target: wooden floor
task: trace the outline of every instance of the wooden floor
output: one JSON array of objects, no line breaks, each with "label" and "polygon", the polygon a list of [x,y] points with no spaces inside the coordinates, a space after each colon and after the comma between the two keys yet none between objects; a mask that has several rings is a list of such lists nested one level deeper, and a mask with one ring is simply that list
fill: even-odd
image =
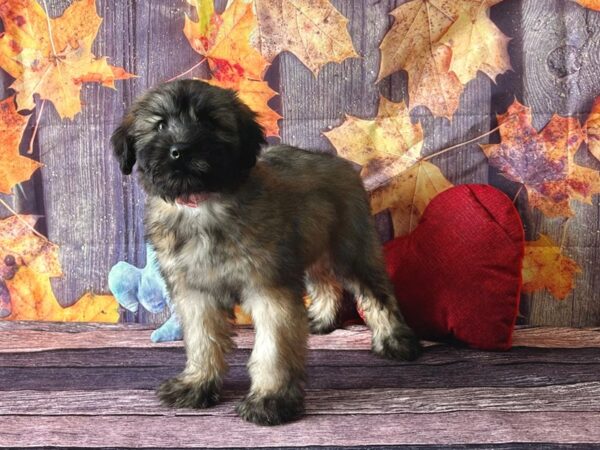
[{"label": "wooden floor", "polygon": [[234,407],[250,384],[245,366],[253,340],[252,330],[240,328],[236,341],[238,348],[231,356],[222,404],[207,410],[174,410],[160,407],[152,391],[161,380],[179,373],[185,361],[181,343],[150,344],[150,328],[134,325],[85,325],[0,322],[0,446],[6,447],[211,448],[305,447],[420,448],[498,448],[502,449],[599,448],[600,436],[600,329],[529,328],[517,330],[514,350],[497,354],[428,343],[424,356],[414,363],[396,363],[377,358],[369,352],[370,333],[361,326],[310,339],[306,416],[296,423],[274,428],[259,427],[244,422],[234,414]]}]

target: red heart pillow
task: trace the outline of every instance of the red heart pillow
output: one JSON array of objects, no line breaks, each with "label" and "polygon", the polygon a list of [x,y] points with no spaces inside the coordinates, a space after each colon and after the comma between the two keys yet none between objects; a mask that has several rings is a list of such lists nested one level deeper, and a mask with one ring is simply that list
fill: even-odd
[{"label": "red heart pillow", "polygon": [[521,284],[521,269],[524,250],[524,235],[521,220],[512,202],[505,194],[487,185],[461,185],[438,194],[426,208],[417,228],[409,235],[395,239],[384,246],[388,272],[395,286],[395,292],[406,320],[420,337],[428,339],[454,338],[476,348],[487,350],[505,350],[511,347],[513,330],[518,310]]}]

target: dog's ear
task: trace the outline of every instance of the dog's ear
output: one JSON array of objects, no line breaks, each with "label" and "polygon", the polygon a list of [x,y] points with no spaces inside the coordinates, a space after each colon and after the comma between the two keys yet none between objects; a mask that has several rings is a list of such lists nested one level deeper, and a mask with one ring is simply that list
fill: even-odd
[{"label": "dog's ear", "polygon": [[123,174],[127,175],[131,174],[134,165],[136,161],[135,151],[132,138],[128,135],[128,129],[131,122],[130,118],[126,116],[119,127],[114,132],[111,137],[111,144],[115,155],[120,164],[120,168]]},{"label": "dog's ear", "polygon": [[263,128],[256,120],[257,114],[250,109],[247,105],[240,101],[241,108],[238,117],[238,131],[240,135],[240,139],[242,150],[241,158],[240,162],[242,167],[248,169],[254,166],[262,145],[266,144],[266,141]]}]

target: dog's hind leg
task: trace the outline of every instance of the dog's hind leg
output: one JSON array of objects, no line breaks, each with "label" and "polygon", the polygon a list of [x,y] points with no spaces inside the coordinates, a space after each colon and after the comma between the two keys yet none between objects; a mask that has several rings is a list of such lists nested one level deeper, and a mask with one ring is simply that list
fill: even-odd
[{"label": "dog's hind leg", "polygon": [[358,306],[363,313],[366,323],[372,331],[372,349],[375,354],[391,359],[412,360],[418,357],[421,351],[421,346],[413,331],[406,323],[400,311],[391,282],[385,270],[381,247],[374,228],[365,222],[362,227],[363,231],[360,238],[353,241],[339,241],[337,246],[334,250],[334,269],[343,281],[344,287],[354,295]]},{"label": "dog's hind leg", "polygon": [[225,355],[233,346],[231,338],[231,326],[228,320],[229,314],[219,303],[217,299],[205,293],[187,289],[175,291],[172,296],[175,305],[175,309],[182,323],[187,360],[185,368],[181,374],[162,383],[157,392],[161,402],[167,406],[197,408],[205,408],[213,405],[218,402],[222,385],[222,377],[227,369]]},{"label": "dog's hind leg", "polygon": [[304,412],[304,394],[306,341],[308,336],[308,324],[306,310],[302,301],[302,289],[280,288],[264,288],[243,294],[242,307],[251,314],[255,329],[255,342],[248,366],[251,379],[251,390],[237,408],[237,412],[246,420],[263,425],[276,425],[296,419]]},{"label": "dog's hind leg", "polygon": [[341,285],[335,276],[329,262],[329,258],[324,257],[308,269],[305,275],[305,282],[308,295],[310,299],[310,304],[308,308],[309,323],[311,333],[318,334],[323,334],[331,332],[336,328],[338,313],[340,309],[342,298],[342,289]]}]

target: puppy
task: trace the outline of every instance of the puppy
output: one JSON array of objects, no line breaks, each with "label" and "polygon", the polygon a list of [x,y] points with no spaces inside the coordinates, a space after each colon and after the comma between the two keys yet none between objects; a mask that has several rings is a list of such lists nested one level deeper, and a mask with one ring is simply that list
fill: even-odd
[{"label": "puppy", "polygon": [[[304,410],[303,394],[307,334],[331,332],[335,327],[343,287],[353,293],[373,333],[372,348],[376,354],[392,359],[413,360],[421,350],[418,341],[403,319],[384,268],[381,249],[361,179],[349,162],[327,154],[318,154],[283,145],[260,149],[267,142],[254,114],[233,92],[190,79],[161,84],[136,100],[110,139],[123,174],[130,174],[136,162],[139,179],[147,195],[145,215],[146,237],[156,250],[158,262],[183,327],[187,362],[182,374],[161,384],[157,393],[164,404],[179,407],[205,408],[217,403],[226,367],[225,355],[232,347],[230,319],[236,301],[251,315],[257,335],[248,366],[251,377],[250,391],[236,409],[244,419],[258,424],[273,425],[297,419]],[[313,301],[307,311],[302,298],[306,290]]]}]

